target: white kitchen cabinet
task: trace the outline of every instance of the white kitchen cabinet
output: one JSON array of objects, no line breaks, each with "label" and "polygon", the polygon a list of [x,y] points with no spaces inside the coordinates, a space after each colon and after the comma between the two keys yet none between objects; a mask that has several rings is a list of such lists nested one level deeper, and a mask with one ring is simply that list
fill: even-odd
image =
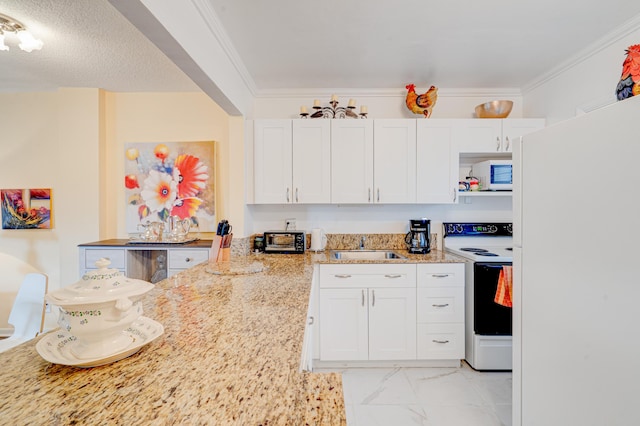
[{"label": "white kitchen cabinet", "polygon": [[331,202],[335,204],[344,203],[364,204],[373,202],[373,149],[374,145],[372,120],[348,120],[331,120]]},{"label": "white kitchen cabinet", "polygon": [[106,259],[110,261],[108,268],[116,269],[124,273],[126,272],[126,250],[122,248],[102,248],[86,249],[80,249],[80,260],[79,258],[80,272],[79,270],[81,276],[87,272],[98,269],[95,262],[102,258]]},{"label": "white kitchen cabinet", "polygon": [[464,272],[464,263],[417,264],[417,358],[428,360],[463,359],[465,355],[465,312],[464,287],[465,283]]},{"label": "white kitchen cabinet", "polygon": [[331,199],[331,149],[330,122],[326,120],[301,120],[255,120],[254,125],[254,198],[255,204],[329,203]]},{"label": "white kitchen cabinet", "polygon": [[456,119],[454,137],[460,153],[510,153],[512,150],[513,142],[516,138],[540,129],[544,127],[545,123],[545,119]]},{"label": "white kitchen cabinet", "polygon": [[458,150],[453,138],[454,128],[454,121],[446,119],[430,119],[428,120],[417,120],[417,137],[416,160],[417,191],[416,202],[421,203],[433,203],[448,204],[457,202],[459,174],[459,159]]},{"label": "white kitchen cabinet", "polygon": [[320,339],[320,360],[325,361],[405,360],[416,360],[416,311],[415,296],[416,265],[398,264],[391,265],[373,264],[358,264],[356,265],[320,265],[320,313],[319,317]]},{"label": "white kitchen cabinet", "polygon": [[416,203],[416,120],[396,119],[379,119],[374,121],[374,202],[387,204],[400,203]]},{"label": "white kitchen cabinet", "polygon": [[209,257],[209,249],[204,248],[196,249],[185,249],[173,248],[168,250],[168,269],[167,274],[169,277],[177,273],[190,268],[201,263],[207,262]]},{"label": "white kitchen cabinet", "polygon": [[290,203],[292,198],[292,120],[255,120],[254,125],[254,200],[256,204],[283,203]]}]

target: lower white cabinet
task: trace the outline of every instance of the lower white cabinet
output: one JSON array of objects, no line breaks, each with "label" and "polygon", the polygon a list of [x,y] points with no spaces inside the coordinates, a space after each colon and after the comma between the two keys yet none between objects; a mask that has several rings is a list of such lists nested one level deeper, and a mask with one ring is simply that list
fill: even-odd
[{"label": "lower white cabinet", "polygon": [[320,265],[320,359],[324,361],[404,360],[416,360],[416,312],[415,265],[400,264],[392,265],[370,264],[356,265]]},{"label": "lower white cabinet", "polygon": [[437,360],[446,359],[462,359],[465,355],[464,341],[465,337],[464,322],[465,315],[464,288],[464,263],[436,263],[417,265],[417,359]]},{"label": "lower white cabinet", "polygon": [[201,263],[207,262],[209,257],[209,249],[206,249],[172,249],[168,250],[168,276],[171,276],[179,272]]}]

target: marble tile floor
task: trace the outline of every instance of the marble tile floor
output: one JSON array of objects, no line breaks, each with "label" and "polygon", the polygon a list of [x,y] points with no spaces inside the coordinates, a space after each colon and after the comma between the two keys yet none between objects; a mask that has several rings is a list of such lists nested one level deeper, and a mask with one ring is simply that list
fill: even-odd
[{"label": "marble tile floor", "polygon": [[342,371],[347,421],[347,426],[511,426],[511,402],[512,376],[511,372],[477,372],[464,363],[461,368],[362,368],[346,369]]}]

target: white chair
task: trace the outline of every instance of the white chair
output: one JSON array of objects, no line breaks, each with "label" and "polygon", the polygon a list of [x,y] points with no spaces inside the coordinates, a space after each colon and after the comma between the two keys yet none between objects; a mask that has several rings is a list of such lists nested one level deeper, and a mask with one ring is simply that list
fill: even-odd
[{"label": "white chair", "polygon": [[44,297],[47,291],[48,283],[48,279],[46,275],[41,273],[30,273],[25,276],[18,292],[11,311],[8,322],[15,327],[13,334],[9,337],[0,341],[0,352],[3,352],[20,344],[34,338],[42,331],[44,323],[45,305]]}]

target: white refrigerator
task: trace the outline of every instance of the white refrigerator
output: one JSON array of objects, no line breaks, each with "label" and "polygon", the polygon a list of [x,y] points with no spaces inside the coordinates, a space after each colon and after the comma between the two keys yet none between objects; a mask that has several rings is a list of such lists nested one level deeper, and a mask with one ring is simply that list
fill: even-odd
[{"label": "white refrigerator", "polygon": [[571,426],[640,425],[640,216],[640,95],[552,126],[524,137],[514,148],[514,192],[513,419],[513,426]]}]

